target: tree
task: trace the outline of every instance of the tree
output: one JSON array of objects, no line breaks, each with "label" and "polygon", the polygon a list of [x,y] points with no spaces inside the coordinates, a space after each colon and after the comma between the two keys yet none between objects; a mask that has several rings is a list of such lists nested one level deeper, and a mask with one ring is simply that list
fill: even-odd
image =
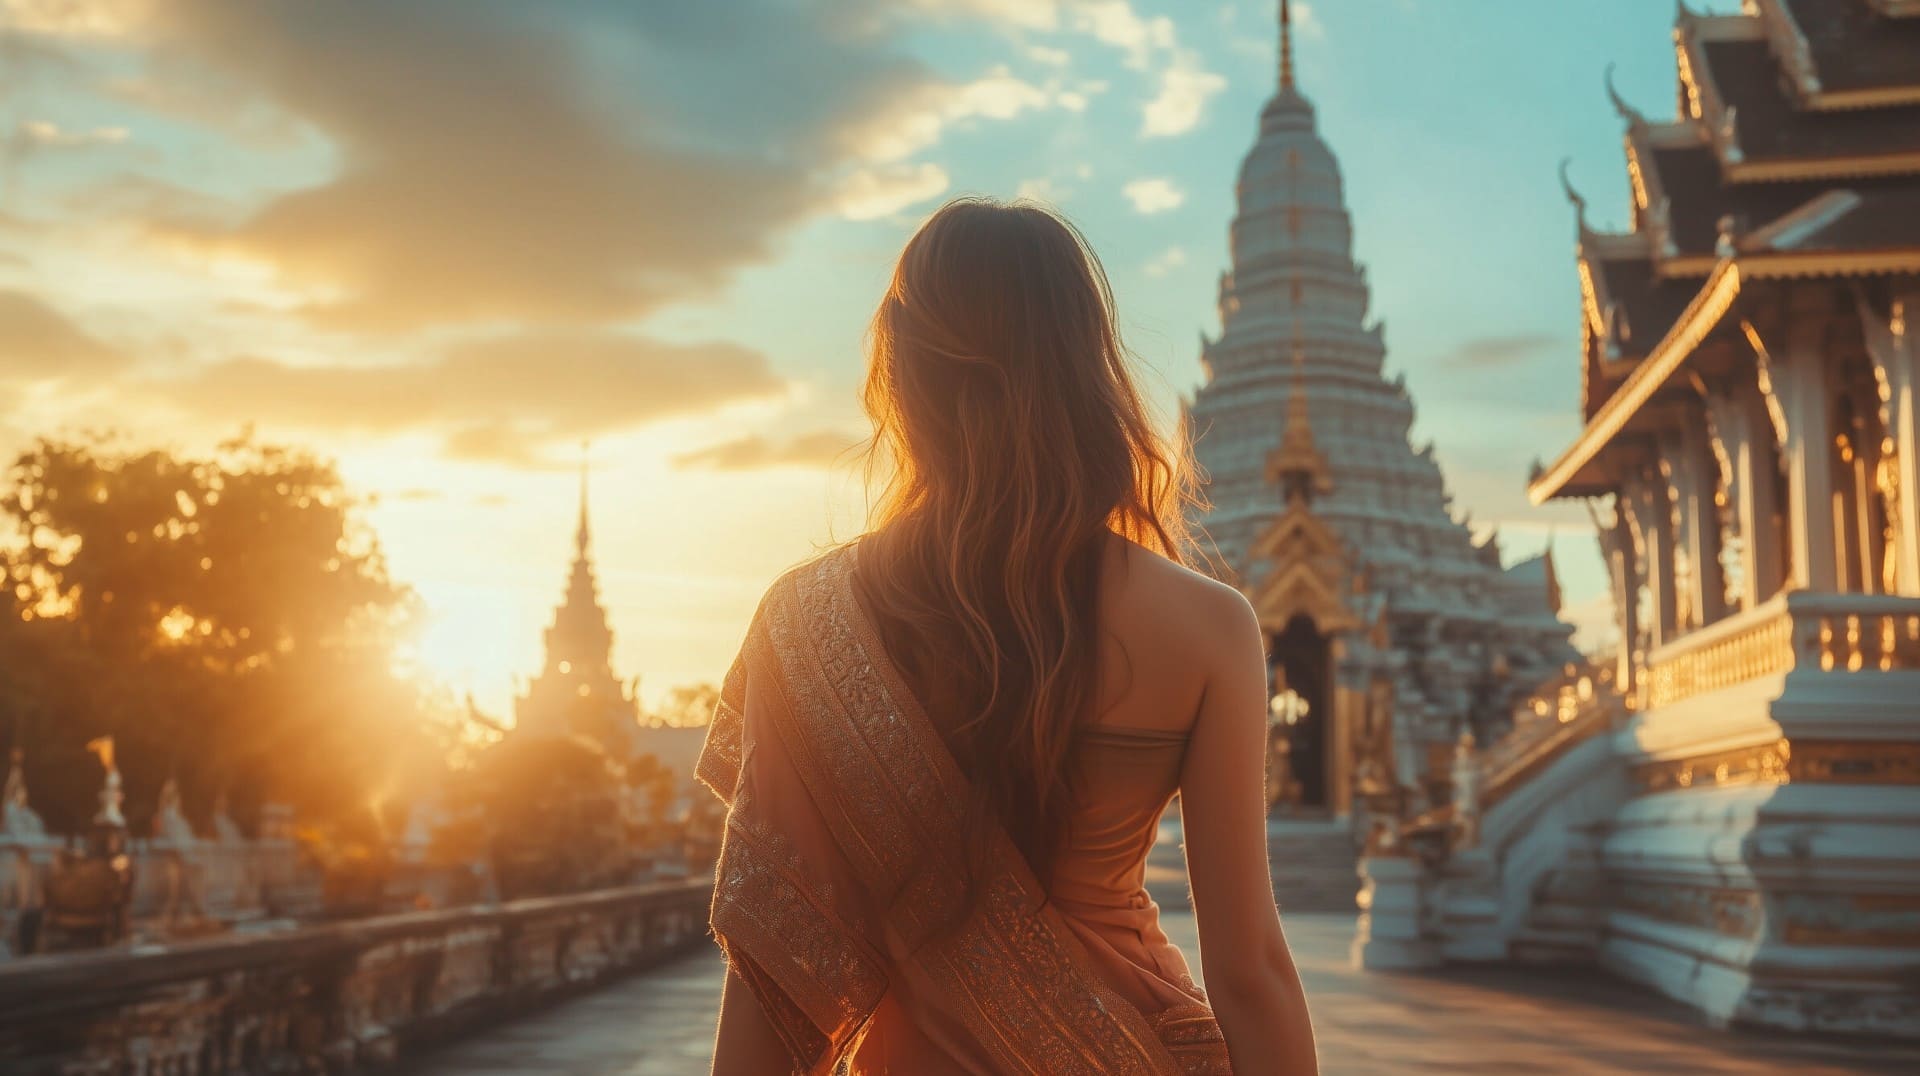
[{"label": "tree", "polygon": [[459,806],[476,811],[485,822],[495,874],[502,896],[509,898],[565,893],[622,884],[632,879],[635,849],[626,806],[630,794],[624,770],[595,740],[583,735],[557,736],[519,733],[483,751],[456,786]]},{"label": "tree", "polygon": [[227,791],[242,813],[267,798],[287,802],[309,822],[375,830],[402,805],[402,792],[442,764],[451,708],[394,671],[393,653],[419,612],[416,597],[390,578],[373,534],[362,524],[334,466],[303,451],[237,438],[203,459],[129,446],[110,436],[80,440],[42,439],[17,458],[0,493],[0,510],[14,530],[0,553],[10,615],[0,635],[0,735],[26,749],[36,801],[51,827],[72,831],[89,816],[101,773],[80,747],[93,736],[113,735],[121,748],[132,826],[140,830],[162,780],[177,775],[190,814],[204,821],[214,796]]},{"label": "tree", "polygon": [[709,723],[720,698],[720,691],[712,683],[702,683],[673,687],[652,716],[651,723],[657,726],[676,727],[702,727]]}]

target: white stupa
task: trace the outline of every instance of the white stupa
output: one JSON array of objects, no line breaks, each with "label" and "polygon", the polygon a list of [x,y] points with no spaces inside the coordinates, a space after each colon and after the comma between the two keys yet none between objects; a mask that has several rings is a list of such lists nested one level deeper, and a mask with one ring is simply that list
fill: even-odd
[{"label": "white stupa", "polygon": [[[1260,114],[1259,136],[1241,166],[1231,233],[1232,267],[1219,280],[1220,337],[1201,342],[1205,381],[1184,416],[1212,507],[1200,522],[1216,544],[1227,573],[1250,595],[1272,637],[1277,690],[1305,695],[1311,715],[1292,744],[1296,767],[1304,768],[1305,806],[1346,813],[1355,753],[1369,745],[1392,756],[1401,785],[1433,792],[1445,783],[1443,763],[1463,727],[1485,736],[1505,720],[1513,698],[1575,657],[1559,619],[1550,559],[1505,573],[1494,538],[1479,544],[1457,519],[1430,446],[1415,451],[1408,438],[1415,411],[1402,378],[1385,378],[1383,327],[1369,320],[1370,287],[1352,255],[1352,232],[1338,161],[1316,129],[1315,111],[1293,78],[1290,13],[1283,1],[1279,89]],[[1379,737],[1376,723],[1391,718],[1391,736]]]}]

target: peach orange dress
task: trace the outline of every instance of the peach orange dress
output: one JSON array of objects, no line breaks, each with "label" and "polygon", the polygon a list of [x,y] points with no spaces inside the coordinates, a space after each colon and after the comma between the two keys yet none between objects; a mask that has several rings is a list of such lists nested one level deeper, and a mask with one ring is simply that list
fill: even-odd
[{"label": "peach orange dress", "polygon": [[1181,735],[1109,728],[1086,729],[1076,742],[1074,764],[1081,802],[1048,894],[1003,833],[978,906],[961,917],[965,778],[885,653],[852,590],[853,545],[795,568],[770,589],[724,685],[698,774],[729,806],[710,922],[732,968],[753,991],[802,1073],[1231,1076],[1224,1039],[1178,948],[1168,943],[1142,882],[1157,822],[1175,790],[1185,745]]}]

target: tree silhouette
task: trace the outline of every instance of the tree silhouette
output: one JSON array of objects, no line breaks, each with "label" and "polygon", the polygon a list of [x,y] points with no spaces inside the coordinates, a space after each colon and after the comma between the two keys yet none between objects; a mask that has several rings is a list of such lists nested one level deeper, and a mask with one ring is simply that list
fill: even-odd
[{"label": "tree silhouette", "polygon": [[36,806],[54,830],[74,830],[88,818],[101,773],[81,747],[91,737],[113,734],[123,757],[131,825],[143,829],[161,781],[178,777],[190,816],[204,825],[213,797],[225,790],[241,816],[265,800],[287,801],[305,821],[375,830],[399,811],[421,775],[442,764],[447,708],[394,670],[393,652],[419,612],[416,598],[389,578],[383,558],[332,464],[299,450],[236,438],[203,459],[126,446],[110,435],[74,440],[43,438],[16,459],[0,492],[0,510],[14,526],[0,553],[6,591],[0,611],[0,736],[25,748]]}]

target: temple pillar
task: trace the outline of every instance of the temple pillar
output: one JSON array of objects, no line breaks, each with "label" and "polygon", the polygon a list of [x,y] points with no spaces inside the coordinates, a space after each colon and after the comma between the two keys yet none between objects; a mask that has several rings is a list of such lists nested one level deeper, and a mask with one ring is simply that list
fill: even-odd
[{"label": "temple pillar", "polygon": [[1725,586],[1720,559],[1720,533],[1712,477],[1715,470],[1704,417],[1697,407],[1686,407],[1661,440],[1660,474],[1673,515],[1673,582],[1676,631],[1683,633],[1716,621],[1726,614]]},{"label": "temple pillar", "polygon": [[1611,583],[1616,625],[1621,636],[1615,664],[1616,683],[1623,693],[1631,694],[1635,681],[1634,651],[1639,635],[1638,598],[1641,582],[1633,529],[1629,522],[1628,498],[1624,492],[1616,495],[1612,522],[1603,524],[1595,511],[1594,522]]},{"label": "temple pillar", "polygon": [[1751,609],[1779,592],[1784,580],[1776,488],[1779,464],[1765,402],[1755,380],[1736,380],[1719,391],[1709,392],[1706,401],[1714,432],[1730,470],[1728,489],[1732,519],[1740,537],[1740,584],[1735,598],[1742,609]]},{"label": "temple pillar", "polygon": [[1833,476],[1833,433],[1823,350],[1824,320],[1798,324],[1787,336],[1784,353],[1760,352],[1770,385],[1785,421],[1785,439],[1782,450],[1787,479],[1787,525],[1791,540],[1790,586],[1832,593],[1840,587],[1835,529],[1835,486]]},{"label": "temple pillar", "polygon": [[1353,733],[1355,721],[1364,718],[1365,695],[1350,686],[1347,670],[1349,648],[1345,636],[1334,636],[1330,641],[1330,659],[1334,672],[1331,683],[1332,720],[1327,731],[1329,760],[1326,802],[1333,814],[1339,817],[1349,816],[1352,807],[1353,755],[1354,746]]},{"label": "temple pillar", "polygon": [[1895,298],[1887,315],[1881,315],[1867,302],[1858,303],[1868,353],[1887,396],[1887,408],[1894,451],[1893,465],[1897,496],[1891,506],[1897,515],[1894,549],[1897,594],[1920,597],[1920,348],[1909,319],[1920,314],[1920,290]]},{"label": "temple pillar", "polygon": [[1625,501],[1640,557],[1639,576],[1649,595],[1651,619],[1645,626],[1649,637],[1649,649],[1655,649],[1676,638],[1677,628],[1673,560],[1672,504],[1664,481],[1650,466],[1624,483]]}]

